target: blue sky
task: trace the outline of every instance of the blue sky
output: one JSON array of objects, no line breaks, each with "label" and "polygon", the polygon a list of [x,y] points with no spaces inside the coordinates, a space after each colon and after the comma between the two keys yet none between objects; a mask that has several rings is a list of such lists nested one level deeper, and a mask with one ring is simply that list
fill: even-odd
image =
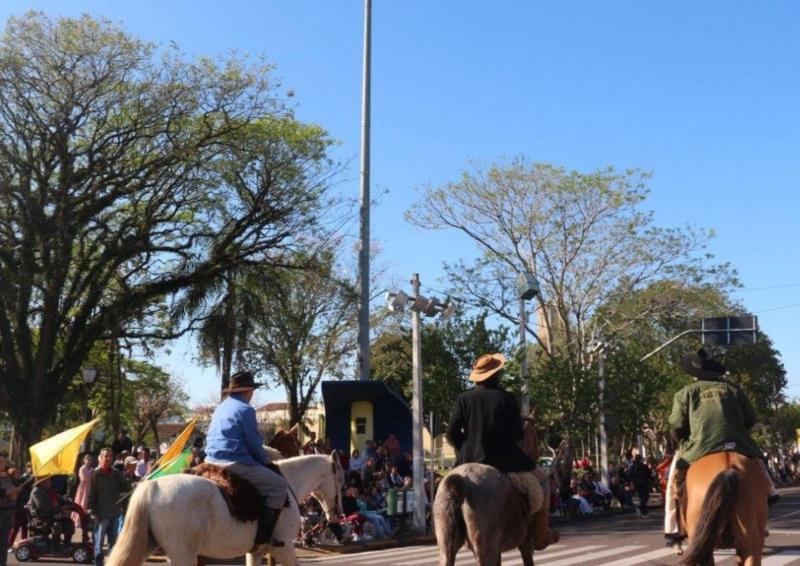
[{"label": "blue sky", "polygon": [[[425,232],[404,222],[402,213],[417,199],[417,188],[455,179],[472,158],[489,161],[520,154],[573,169],[588,170],[607,165],[653,170],[649,203],[661,225],[695,224],[717,230],[711,251],[737,268],[745,288],[738,294],[779,348],[789,373],[788,395],[800,397],[800,280],[798,234],[800,151],[800,4],[783,2],[708,1],[704,2],[577,1],[517,2],[373,0],[372,194],[380,198],[372,216],[373,238],[382,247],[381,261],[400,286],[417,270],[424,284],[437,287],[442,262],[475,253],[469,243],[452,234]],[[358,194],[358,173],[363,2],[352,0],[168,1],[7,0],[0,5],[0,19],[32,9],[63,15],[105,15],[136,36],[159,43],[174,41],[190,54],[217,54],[232,50],[266,57],[276,65],[283,90],[294,90],[299,118],[324,125],[340,143],[336,155],[351,162],[342,190]],[[215,390],[214,372],[196,367],[191,344],[177,344],[168,364],[188,380],[195,401],[209,399]],[[264,398],[281,398],[277,390]]]}]

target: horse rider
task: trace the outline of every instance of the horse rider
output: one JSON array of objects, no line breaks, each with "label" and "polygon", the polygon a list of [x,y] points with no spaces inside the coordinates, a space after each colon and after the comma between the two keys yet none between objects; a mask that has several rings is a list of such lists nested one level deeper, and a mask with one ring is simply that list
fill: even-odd
[{"label": "horse rider", "polygon": [[[492,466],[507,474],[515,488],[526,495],[532,514],[535,510],[536,499],[541,497],[540,481],[534,473],[536,465],[532,458],[523,452],[518,443],[524,437],[520,407],[515,396],[499,387],[506,359],[501,353],[481,355],[476,361],[469,378],[476,386],[459,396],[455,411],[447,431],[447,438],[458,452],[457,465],[468,463],[479,463]],[[549,508],[543,499],[544,513],[542,519],[534,521],[534,546],[536,550],[542,550],[558,540],[558,533],[549,530],[547,520]]]},{"label": "horse rider", "polygon": [[255,410],[250,404],[255,390],[263,384],[255,383],[252,373],[248,371],[242,371],[231,376],[228,388],[223,391],[227,396],[213,414],[206,438],[206,462],[220,466],[252,483],[263,497],[263,506],[254,543],[258,545],[271,543],[271,537],[287,498],[288,484],[284,477],[266,467],[270,462],[263,446],[263,440],[257,425]]},{"label": "horse rider", "polygon": [[770,487],[768,503],[772,505],[781,499],[760,458],[761,452],[748,431],[755,425],[755,411],[741,388],[722,379],[726,372],[724,365],[711,358],[703,348],[695,354],[684,356],[681,363],[684,370],[695,378],[694,382],[684,387],[675,394],[669,422],[674,437],[679,444],[679,449],[672,460],[667,483],[665,513],[665,536],[669,545],[679,545],[686,535],[679,530],[677,504],[684,487],[687,470],[691,463],[711,453],[731,451],[759,460]]}]

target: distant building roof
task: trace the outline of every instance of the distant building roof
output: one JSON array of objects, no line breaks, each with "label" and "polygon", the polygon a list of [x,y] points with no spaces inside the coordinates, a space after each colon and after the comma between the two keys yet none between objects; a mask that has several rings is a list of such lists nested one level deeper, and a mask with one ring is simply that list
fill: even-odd
[{"label": "distant building roof", "polygon": [[256,411],[259,412],[268,411],[266,412],[277,411],[286,411],[289,407],[289,403],[285,402],[274,402],[272,403],[268,403],[256,409]]}]

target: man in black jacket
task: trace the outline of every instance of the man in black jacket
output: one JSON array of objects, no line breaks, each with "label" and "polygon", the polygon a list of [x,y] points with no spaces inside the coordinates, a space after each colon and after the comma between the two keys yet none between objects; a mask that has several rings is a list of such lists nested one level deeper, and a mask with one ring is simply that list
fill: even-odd
[{"label": "man in black jacket", "polygon": [[515,487],[527,496],[532,513],[542,505],[545,511],[536,522],[535,534],[535,548],[539,551],[558,539],[557,533],[550,533],[547,523],[547,506],[543,502],[544,493],[534,472],[536,465],[532,458],[523,452],[518,443],[523,437],[522,417],[519,404],[514,395],[499,388],[506,358],[501,353],[483,355],[476,360],[469,378],[477,386],[458,397],[455,411],[447,431],[447,439],[458,451],[457,464],[476,463],[490,465],[507,474]]}]

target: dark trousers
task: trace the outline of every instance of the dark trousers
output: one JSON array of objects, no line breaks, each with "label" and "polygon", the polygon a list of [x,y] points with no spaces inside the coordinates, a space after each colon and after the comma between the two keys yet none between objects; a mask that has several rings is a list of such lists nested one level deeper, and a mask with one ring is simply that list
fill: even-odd
[{"label": "dark trousers", "polygon": [[9,536],[14,524],[14,509],[7,510],[0,510],[0,566],[6,566],[8,553],[7,554],[8,546]]},{"label": "dark trousers", "polygon": [[16,509],[12,531],[11,529],[8,540],[8,548],[12,547],[18,534],[20,534],[22,539],[28,538],[28,513],[26,509],[22,508],[23,509]]},{"label": "dark trousers", "polygon": [[647,504],[649,499],[650,491],[648,486],[641,486],[636,488],[637,494],[639,498],[639,512],[643,515],[647,515],[648,511]]}]

